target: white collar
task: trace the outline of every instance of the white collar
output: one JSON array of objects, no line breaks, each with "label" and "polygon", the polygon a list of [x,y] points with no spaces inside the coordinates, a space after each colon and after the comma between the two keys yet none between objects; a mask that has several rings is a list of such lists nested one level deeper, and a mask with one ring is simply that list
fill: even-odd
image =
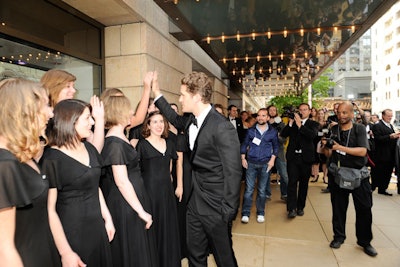
[{"label": "white collar", "polygon": [[199,129],[202,125],[205,119],[212,107],[210,104],[209,106],[202,111],[199,115],[200,116],[196,117],[198,127]]}]

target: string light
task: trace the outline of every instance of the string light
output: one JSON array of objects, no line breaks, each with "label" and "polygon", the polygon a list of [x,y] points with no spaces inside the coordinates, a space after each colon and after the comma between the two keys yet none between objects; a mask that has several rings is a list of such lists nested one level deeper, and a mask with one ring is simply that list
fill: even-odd
[{"label": "string light", "polygon": [[307,32],[317,32],[319,36],[323,30],[325,32],[332,31],[336,32],[335,33],[339,30],[344,30],[348,29],[354,32],[362,25],[354,25],[350,26],[346,25],[347,26],[331,26],[327,27],[307,28],[302,27],[297,29],[289,30],[284,26],[284,30],[280,30],[272,31],[269,28],[267,32],[257,32],[253,31],[249,33],[241,33],[238,31],[233,35],[226,35],[222,32],[221,36],[208,36],[202,39],[205,43],[208,39],[210,37],[210,41],[219,40],[223,41],[223,42],[227,39],[235,39],[239,42],[241,38],[246,38],[248,37],[253,39],[253,41],[256,37],[267,36],[269,40],[274,35],[282,35],[286,38],[288,34],[297,34],[301,35]]},{"label": "string light", "polygon": [[[237,57],[236,55],[232,58],[228,58],[224,57],[224,58],[220,60],[225,63],[230,61],[234,61],[234,63],[237,63],[237,61],[245,61],[247,62],[254,59],[255,60],[260,61],[263,59],[267,59],[270,61],[275,58],[278,58],[282,60],[285,58],[289,58],[296,59],[296,57],[303,57],[307,58],[309,56],[308,52],[304,52],[304,54],[298,54],[294,53],[290,54],[284,54],[282,51],[281,53],[277,55],[272,55],[270,51],[267,56],[263,56],[259,54],[256,56],[250,56],[247,54],[243,57]],[[328,54],[332,57],[335,52],[336,54],[336,51],[325,51],[321,52],[320,51],[316,52],[317,57],[324,54]]]}]

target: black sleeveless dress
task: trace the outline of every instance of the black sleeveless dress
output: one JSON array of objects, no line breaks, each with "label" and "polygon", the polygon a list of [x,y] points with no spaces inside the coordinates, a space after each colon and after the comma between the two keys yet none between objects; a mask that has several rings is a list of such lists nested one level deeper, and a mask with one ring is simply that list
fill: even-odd
[{"label": "black sleeveless dress", "polygon": [[154,223],[149,230],[145,230],[145,223],[126,201],[120,192],[115,183],[111,165],[126,165],[129,179],[144,210],[153,215],[151,209],[150,200],[144,186],[140,171],[137,153],[133,146],[118,137],[112,136],[106,138],[102,153],[104,164],[103,186],[107,194],[106,201],[113,219],[116,230],[114,239],[111,244],[114,266],[123,267],[139,266],[142,267],[158,267],[157,249],[154,228]]},{"label": "black sleeveless dress", "polygon": [[167,148],[165,153],[161,153],[156,149],[145,139],[139,141],[137,146],[140,160],[141,169],[145,187],[149,195],[151,201],[154,229],[155,227],[160,266],[171,267],[181,266],[181,261],[179,227],[177,213],[177,209],[174,191],[171,179],[170,166],[171,159],[177,159],[177,154],[171,140],[167,139]]}]

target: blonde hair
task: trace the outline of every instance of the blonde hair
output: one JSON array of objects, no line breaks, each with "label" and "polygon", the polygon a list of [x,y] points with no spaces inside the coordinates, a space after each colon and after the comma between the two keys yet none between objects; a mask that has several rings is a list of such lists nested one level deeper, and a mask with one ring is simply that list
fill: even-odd
[{"label": "blonde hair", "polygon": [[60,93],[65,87],[68,82],[72,82],[76,81],[76,77],[72,74],[66,71],[62,70],[55,69],[51,69],[44,74],[41,79],[41,82],[44,88],[48,89],[50,105],[53,107],[58,103],[59,95]]},{"label": "blonde hair", "polygon": [[44,88],[38,83],[20,78],[11,78],[0,81],[0,135],[4,137],[7,141],[7,149],[16,156],[21,162],[25,162],[35,157],[41,149],[40,136],[45,138],[44,133],[45,121],[47,121],[47,115],[42,113],[42,108],[47,99],[47,94]]},{"label": "blonde hair", "polygon": [[109,129],[113,126],[120,124],[126,123],[126,122],[130,121],[131,112],[132,108],[131,104],[129,100],[126,96],[122,95],[110,95],[104,103],[105,117],[105,128]]}]

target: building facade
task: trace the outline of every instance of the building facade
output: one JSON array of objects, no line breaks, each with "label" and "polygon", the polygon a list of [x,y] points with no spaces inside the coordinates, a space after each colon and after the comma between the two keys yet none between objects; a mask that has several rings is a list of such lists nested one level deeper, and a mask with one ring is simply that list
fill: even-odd
[{"label": "building facade", "polygon": [[398,2],[372,26],[371,30],[372,46],[371,50],[372,54],[371,59],[371,66],[372,80],[371,84],[372,98],[372,112],[380,114],[385,108],[391,108],[394,113],[395,124],[398,124],[400,120],[400,107],[399,103],[400,99],[400,2]]}]

